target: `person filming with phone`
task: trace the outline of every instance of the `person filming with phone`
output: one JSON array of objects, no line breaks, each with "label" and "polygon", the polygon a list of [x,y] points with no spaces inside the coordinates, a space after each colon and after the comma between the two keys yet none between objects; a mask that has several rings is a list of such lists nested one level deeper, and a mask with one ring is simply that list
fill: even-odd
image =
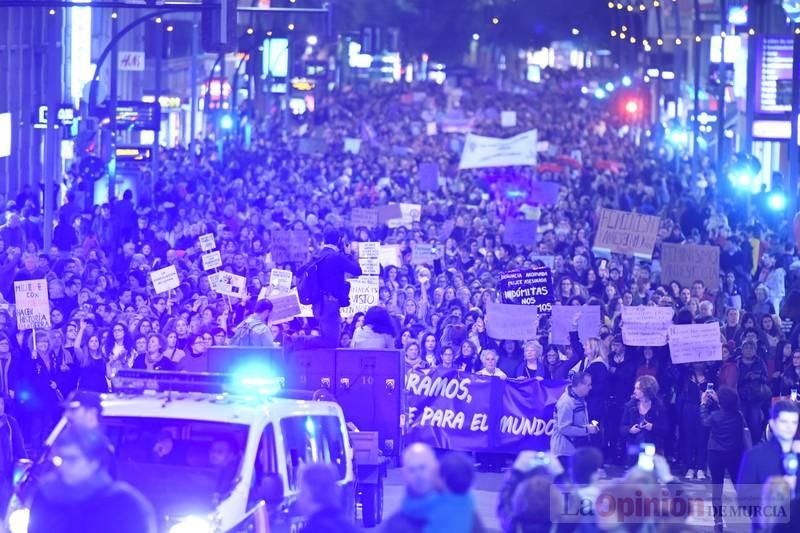
[{"label": "person filming with phone", "polygon": [[628,448],[637,447],[643,443],[653,443],[658,451],[663,450],[666,412],[658,396],[659,386],[655,378],[648,375],[642,375],[635,381],[632,399],[625,404],[620,425],[620,432],[626,439]]},{"label": "person filming with phone", "polygon": [[557,402],[554,415],[556,422],[555,429],[551,437],[551,453],[558,458],[565,470],[570,470],[572,457],[580,447],[589,445],[589,437],[600,432],[599,424],[591,419],[587,408],[586,399],[592,388],[592,376],[586,372],[578,372],[573,376],[572,381]]}]

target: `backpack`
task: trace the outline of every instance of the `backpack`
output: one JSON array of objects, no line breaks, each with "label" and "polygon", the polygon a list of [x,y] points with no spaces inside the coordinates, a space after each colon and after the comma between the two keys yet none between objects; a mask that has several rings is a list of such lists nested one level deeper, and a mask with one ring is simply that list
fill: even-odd
[{"label": "backpack", "polygon": [[230,345],[235,346],[251,346],[251,333],[255,326],[255,324],[244,321],[235,329],[234,334],[230,342]]},{"label": "backpack", "polygon": [[320,267],[325,256],[324,254],[313,259],[307,264],[301,268],[297,274],[297,288],[298,298],[301,304],[308,305],[316,303],[322,297],[320,277],[321,276]]}]

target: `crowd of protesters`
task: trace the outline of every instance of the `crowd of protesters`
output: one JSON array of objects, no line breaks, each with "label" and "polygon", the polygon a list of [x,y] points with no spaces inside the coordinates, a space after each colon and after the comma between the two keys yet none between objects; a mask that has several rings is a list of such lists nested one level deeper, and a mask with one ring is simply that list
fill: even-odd
[{"label": "crowd of protesters", "polygon": [[[398,347],[410,368],[452,367],[502,378],[572,379],[578,388],[586,378],[585,406],[596,427],[585,441],[603,450],[605,462],[627,462],[626,447],[650,441],[691,479],[706,479],[709,449],[719,445],[739,455],[745,447],[725,442],[724,432],[709,440],[710,411],[733,402],[729,393],[707,394],[725,388],[736,395],[754,444],[763,439],[771,398],[794,395],[800,382],[800,306],[800,265],[787,220],[769,212],[762,198],[746,203],[711,160],[703,157],[695,174],[688,158],[663,142],[665,129],[660,123],[648,130],[626,123],[610,104],[580,90],[590,82],[616,81],[617,71],[590,70],[561,72],[548,70],[540,82],[502,91],[496,84],[464,79],[456,92],[450,84],[386,85],[345,91],[322,98],[314,112],[293,120],[289,129],[270,117],[254,129],[251,144],[232,139],[164,150],[158,178],[141,168],[139,187],[109,204],[96,205],[92,199],[93,179],[73,167],[66,177],[50,250],[42,249],[41,196],[31,187],[0,203],[5,222],[0,231],[0,392],[19,423],[29,452],[35,454],[60,411],[61,400],[77,389],[107,392],[113,368],[190,369],[214,346],[228,344],[245,316],[267,322],[270,308],[253,306],[273,267],[299,272],[302,262],[276,264],[271,253],[272,233],[286,228],[309,231],[309,259],[328,245],[344,255],[356,254],[354,243],[372,241],[401,246],[401,265],[381,268],[379,306],[347,318],[333,334],[338,346]],[[570,345],[549,344],[549,324],[542,320],[539,338],[521,342],[489,337],[485,321],[486,303],[500,301],[498,282],[501,272],[544,266],[541,256],[552,256],[556,305],[600,304],[603,318],[597,336],[581,343],[573,332]],[[621,307],[633,305],[672,306],[677,324],[719,321],[724,350],[722,362],[672,365],[668,348],[625,346],[621,336]],[[536,128],[542,142],[538,166],[458,171],[465,135],[443,131],[442,124],[454,117],[479,134],[502,137]],[[651,262],[624,256],[596,257],[592,250],[599,206],[660,216],[661,227]],[[719,245],[721,289],[713,293],[700,280],[686,286],[660,276],[660,247],[663,242]],[[47,279],[51,309],[49,329],[18,331],[14,313],[14,281]],[[201,262],[200,234],[215,235],[225,271],[247,277],[247,294],[238,299],[217,295]],[[400,202],[422,205],[419,220],[397,227],[353,227],[350,216],[354,208],[372,208]],[[258,334],[285,346],[331,335],[331,321],[297,318]],[[504,244],[505,221],[516,218],[539,220],[535,247]],[[540,205],[527,195],[526,184],[537,180],[558,182],[562,189],[556,205]],[[167,293],[155,294],[149,273],[169,265],[177,267],[181,284]],[[438,259],[431,265],[412,265],[410,252],[415,243],[438,243]],[[436,163],[441,171],[438,191],[422,191],[418,173],[420,163]],[[516,111],[516,127],[502,128],[498,117],[503,110]],[[347,137],[362,141],[357,154],[343,149]],[[435,135],[427,125],[440,123]]]}]

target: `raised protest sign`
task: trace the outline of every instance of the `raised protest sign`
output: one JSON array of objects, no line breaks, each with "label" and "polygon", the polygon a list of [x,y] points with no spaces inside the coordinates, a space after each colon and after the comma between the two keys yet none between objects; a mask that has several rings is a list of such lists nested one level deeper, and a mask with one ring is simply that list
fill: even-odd
[{"label": "raised protest sign", "polygon": [[560,192],[560,186],[557,182],[533,181],[528,186],[530,190],[529,195],[529,199],[535,203],[541,205],[554,205],[558,203]]},{"label": "raised protest sign", "polygon": [[508,219],[505,223],[505,230],[503,236],[503,240],[504,244],[516,246],[535,246],[537,241],[538,220],[528,220]]},{"label": "raised protest sign", "polygon": [[222,263],[221,255],[220,251],[214,251],[209,253],[208,253],[201,256],[203,269],[205,271],[221,267]]},{"label": "raised protest sign", "polygon": [[517,453],[523,450],[548,451],[550,446],[550,437],[555,429],[554,410],[557,400],[563,393],[567,383],[563,381],[539,380],[505,380],[439,368],[428,373],[413,371],[407,374],[405,382],[406,411],[405,418],[408,442],[424,442],[433,447],[468,452]]},{"label": "raised protest sign", "polygon": [[369,229],[375,228],[378,224],[379,220],[379,213],[377,209],[354,208],[351,212],[350,218],[352,226],[357,228],[360,227],[365,227]]},{"label": "raised protest sign", "polygon": [[360,152],[361,144],[361,140],[356,138],[346,138],[344,142],[343,151],[346,153],[357,154]]},{"label": "raised protest sign", "polygon": [[535,166],[537,162],[537,129],[529,131],[507,139],[494,138],[468,134],[465,141],[458,169],[468,169],[513,166]]},{"label": "raised protest sign", "polygon": [[362,274],[367,275],[380,275],[380,250],[381,246],[379,242],[363,242],[358,244],[358,251],[359,263],[362,270]]},{"label": "raised protest sign", "polygon": [[180,282],[176,268],[173,264],[167,267],[156,271],[150,271],[150,276],[156,293],[160,294],[176,288],[180,285]]},{"label": "raised protest sign", "polygon": [[597,305],[571,306],[562,305],[553,305],[552,312],[550,338],[550,343],[558,345],[570,345],[570,331],[572,331],[576,315],[580,314],[577,328],[579,340],[583,342],[588,339],[594,337],[599,337],[599,331],[601,324],[601,307]]},{"label": "raised protest sign", "polygon": [[378,208],[378,216],[379,222],[385,224],[394,219],[399,219],[402,215],[400,204],[389,204]]},{"label": "raised protest sign", "polygon": [[539,322],[537,310],[535,306],[492,303],[486,303],[486,331],[491,338],[499,340],[527,340],[536,338]]},{"label": "raised protest sign", "polygon": [[517,115],[515,111],[503,111],[500,115],[500,122],[502,127],[515,127],[517,124]]},{"label": "raised protest sign", "polygon": [[207,252],[215,249],[216,247],[215,238],[212,232],[199,236],[199,241],[201,248],[202,252]]},{"label": "raised protest sign", "polygon": [[439,166],[435,163],[421,163],[418,168],[420,183],[420,190],[425,192],[430,191],[437,191],[439,187]]},{"label": "raised protest sign", "polygon": [[716,292],[720,285],[720,247],[714,246],[684,244],[662,243],[661,248],[661,278],[662,284],[667,284],[674,280],[679,282],[683,286],[691,286],[694,281],[698,280],[703,281],[707,289]]},{"label": "raised protest sign", "polygon": [[242,298],[246,291],[246,278],[229,272],[222,271],[211,274],[208,278],[211,289],[220,294],[238,298]]},{"label": "raised protest sign", "polygon": [[600,253],[618,253],[648,260],[652,259],[652,254],[659,229],[660,221],[659,217],[615,210],[600,207],[597,232],[594,244],[593,251]]},{"label": "raised protest sign", "polygon": [[316,138],[300,138],[298,145],[298,153],[306,155],[325,152],[327,148],[327,144],[324,139]]},{"label": "raised protest sign", "polygon": [[426,123],[426,134],[429,136],[433,136],[437,134],[437,123],[435,122],[430,122]]},{"label": "raised protest sign", "polygon": [[292,263],[290,262],[302,263],[306,261],[308,255],[309,245],[309,233],[305,230],[294,230],[288,231],[280,230],[272,231],[272,245],[271,247],[272,259],[275,264]]},{"label": "raised protest sign", "polygon": [[663,346],[667,344],[667,334],[673,318],[673,307],[643,306],[623,306],[622,311],[622,332],[624,344],[630,346]]},{"label": "raised protest sign", "polygon": [[382,267],[394,266],[399,268],[402,264],[400,246],[395,244],[393,245],[387,245],[385,244],[380,246],[379,255],[379,262]]},{"label": "raised protest sign", "polygon": [[715,321],[711,323],[700,324],[673,325],[669,327],[669,343],[670,353],[673,364],[679,364],[722,360],[722,346],[721,333],[719,324]]},{"label": "raised protest sign", "polygon": [[387,220],[386,224],[390,229],[394,229],[400,227],[412,228],[414,222],[419,222],[421,218],[421,206],[417,204],[399,203],[400,212],[400,216]]},{"label": "raised protest sign", "polygon": [[437,257],[435,245],[430,244],[418,243],[413,246],[412,251],[412,264],[422,264],[433,265],[433,264]]},{"label": "raised protest sign", "polygon": [[26,330],[51,327],[50,308],[47,280],[43,279],[14,282],[14,290],[15,294],[17,329],[21,331]]},{"label": "raised protest sign", "polygon": [[284,294],[274,295],[269,297],[270,302],[273,304],[273,308],[269,315],[268,324],[278,324],[286,322],[297,316],[301,313],[300,303],[296,293],[288,293]]},{"label": "raised protest sign", "polygon": [[502,302],[509,304],[535,306],[539,314],[550,314],[554,301],[552,271],[547,268],[538,268],[531,270],[518,270],[500,273],[500,291]]},{"label": "raised protest sign", "polygon": [[293,275],[291,271],[272,268],[270,272],[269,285],[275,290],[272,292],[284,293],[288,293],[291,288],[291,286]]},{"label": "raised protest sign", "polygon": [[364,313],[372,306],[378,305],[379,301],[379,284],[378,277],[374,276],[360,276],[349,280],[350,286],[349,299],[350,297],[350,306],[339,309],[341,316],[345,318],[351,317],[360,312]]}]

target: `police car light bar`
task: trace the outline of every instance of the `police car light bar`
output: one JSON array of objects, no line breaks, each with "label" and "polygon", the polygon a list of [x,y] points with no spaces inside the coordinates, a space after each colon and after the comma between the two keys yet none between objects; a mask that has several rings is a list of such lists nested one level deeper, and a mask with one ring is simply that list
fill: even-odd
[{"label": "police car light bar", "polygon": [[146,391],[161,392],[191,392],[211,394],[226,394],[256,396],[271,396],[279,393],[284,387],[285,382],[284,378],[250,376],[242,377],[226,374],[197,373],[119,369],[111,377],[112,388],[113,392],[139,394]]}]

